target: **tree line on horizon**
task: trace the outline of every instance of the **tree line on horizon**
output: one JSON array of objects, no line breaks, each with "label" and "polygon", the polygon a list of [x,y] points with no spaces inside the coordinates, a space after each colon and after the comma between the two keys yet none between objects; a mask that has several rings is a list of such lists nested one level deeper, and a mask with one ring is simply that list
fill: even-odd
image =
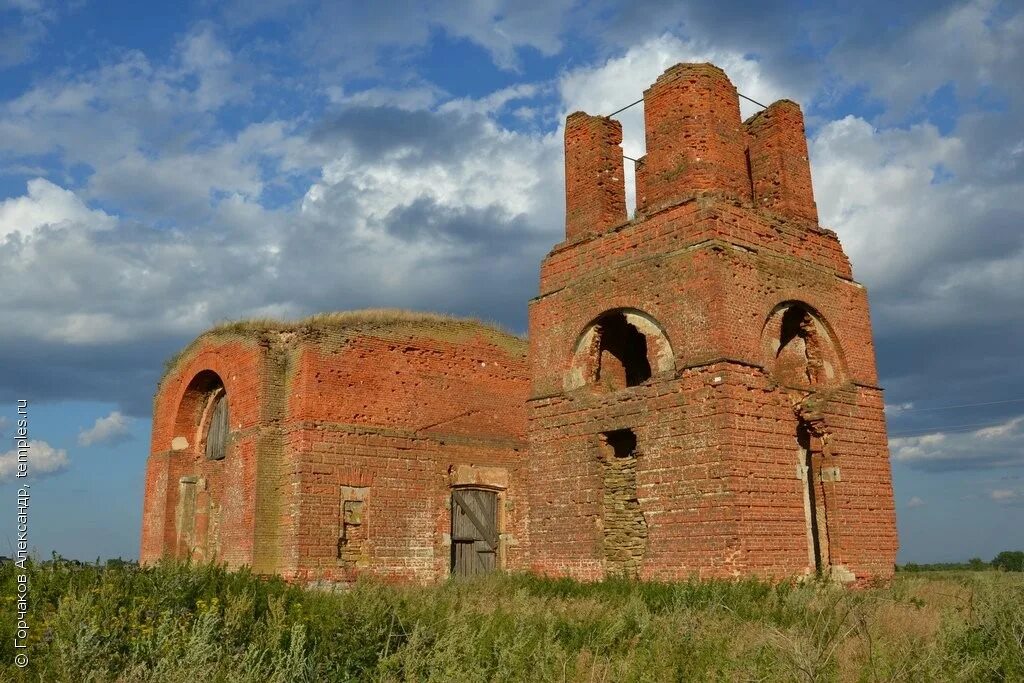
[{"label": "tree line on horizon", "polygon": [[897,571],[909,572],[966,570],[970,571],[997,570],[1016,572],[1024,572],[1024,551],[1002,551],[988,563],[978,557],[972,558],[965,562],[937,563],[916,563],[912,562],[896,566]]}]

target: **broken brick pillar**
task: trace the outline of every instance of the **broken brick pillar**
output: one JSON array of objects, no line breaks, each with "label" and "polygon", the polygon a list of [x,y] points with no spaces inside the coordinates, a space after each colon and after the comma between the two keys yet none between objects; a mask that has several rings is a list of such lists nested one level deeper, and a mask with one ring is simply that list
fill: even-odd
[{"label": "broken brick pillar", "polygon": [[750,134],[749,143],[750,170],[755,204],[760,208],[792,218],[816,224],[818,217],[813,194],[804,121],[799,105],[789,100],[779,100],[746,121],[744,126]]},{"label": "broken brick pillar", "polygon": [[638,191],[638,207],[657,209],[694,194],[713,193],[747,201],[751,198],[746,159],[747,136],[741,122],[736,89],[722,70],[710,64],[679,64],[665,71],[644,94],[646,141],[646,155],[643,166],[643,195]]},{"label": "broken brick pillar", "polygon": [[570,239],[589,231],[601,232],[626,220],[625,192],[622,150],[622,128],[619,122],[606,117],[588,115],[582,112],[575,112],[567,117],[565,131],[566,225],[566,238]]}]

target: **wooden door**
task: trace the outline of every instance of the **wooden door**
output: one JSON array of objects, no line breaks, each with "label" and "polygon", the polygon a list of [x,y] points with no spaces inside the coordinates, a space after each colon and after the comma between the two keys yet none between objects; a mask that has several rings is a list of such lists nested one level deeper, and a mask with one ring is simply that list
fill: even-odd
[{"label": "wooden door", "polygon": [[495,570],[498,565],[499,536],[498,531],[498,497],[495,491],[476,489],[454,489],[452,493],[452,532],[451,573],[460,576],[468,576],[487,573]]}]

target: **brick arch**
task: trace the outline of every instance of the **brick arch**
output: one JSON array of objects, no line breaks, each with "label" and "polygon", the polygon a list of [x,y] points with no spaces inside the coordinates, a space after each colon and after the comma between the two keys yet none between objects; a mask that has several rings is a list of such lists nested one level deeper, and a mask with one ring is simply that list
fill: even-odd
[{"label": "brick arch", "polygon": [[[231,415],[231,404],[232,398],[219,374],[211,369],[204,369],[196,372],[184,389],[175,412],[172,439],[172,450],[186,450],[197,455],[204,452],[207,431],[210,419],[210,414],[219,396],[223,395],[228,402],[228,414]],[[180,444],[173,443],[183,437],[188,445],[184,448],[174,448]]]},{"label": "brick arch", "polygon": [[776,304],[769,313],[762,329],[762,353],[766,369],[783,385],[799,388],[814,389],[835,387],[845,382],[848,374],[844,353],[834,329],[816,308],[801,300],[789,299]]},{"label": "brick arch", "polygon": [[[600,381],[602,358],[616,358],[622,367],[617,371],[625,376],[607,386],[604,390],[615,390],[640,383],[649,377],[675,372],[675,357],[672,345],[664,328],[654,317],[641,310],[633,308],[613,308],[602,312],[585,325],[575,341],[570,367],[564,378],[564,389],[572,390],[589,385],[599,389],[603,386]],[[615,334],[619,338],[619,345],[636,356],[629,361],[619,357],[623,354],[614,348],[606,334]],[[641,367],[639,376],[630,376],[634,371],[626,366],[634,363]]]},{"label": "brick arch", "polygon": [[[206,457],[206,443],[213,410],[221,398],[227,402],[228,419],[232,412],[232,396],[226,387],[221,374],[205,365],[198,370],[188,370],[180,375],[182,383],[189,376],[169,417],[171,429],[169,473],[165,535],[166,553],[178,558],[199,561],[216,561],[220,553],[220,521],[225,485],[225,461],[230,455],[230,441],[225,434],[225,459],[211,460]],[[230,430],[230,423],[224,427]]]}]

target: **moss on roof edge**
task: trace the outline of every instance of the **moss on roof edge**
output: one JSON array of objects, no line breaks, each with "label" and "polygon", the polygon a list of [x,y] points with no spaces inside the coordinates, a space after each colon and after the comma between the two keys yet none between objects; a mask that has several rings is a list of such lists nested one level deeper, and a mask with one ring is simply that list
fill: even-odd
[{"label": "moss on roof edge", "polygon": [[511,354],[525,357],[527,349],[526,338],[512,333],[495,323],[443,314],[395,309],[364,309],[351,311],[320,313],[297,320],[287,321],[269,318],[243,319],[219,323],[201,333],[178,352],[165,361],[163,372],[158,383],[158,389],[168,376],[206,340],[221,338],[254,340],[271,333],[295,333],[304,338],[314,338],[321,334],[331,332],[346,332],[352,335],[404,328],[440,338],[465,338],[474,334],[479,334]]}]

